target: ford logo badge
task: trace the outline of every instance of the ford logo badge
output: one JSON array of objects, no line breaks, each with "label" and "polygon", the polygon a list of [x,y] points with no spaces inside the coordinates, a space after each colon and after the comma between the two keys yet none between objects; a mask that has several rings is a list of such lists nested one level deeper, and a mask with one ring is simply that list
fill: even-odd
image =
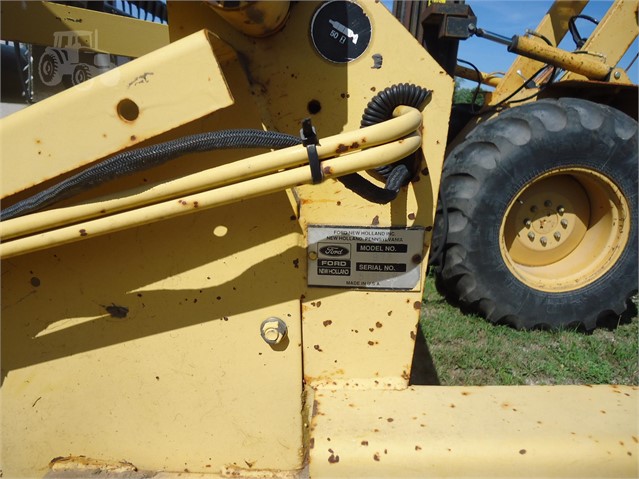
[{"label": "ford logo badge", "polygon": [[343,246],[333,245],[329,245],[320,248],[319,250],[322,255],[333,257],[345,256],[349,253],[349,249]]}]

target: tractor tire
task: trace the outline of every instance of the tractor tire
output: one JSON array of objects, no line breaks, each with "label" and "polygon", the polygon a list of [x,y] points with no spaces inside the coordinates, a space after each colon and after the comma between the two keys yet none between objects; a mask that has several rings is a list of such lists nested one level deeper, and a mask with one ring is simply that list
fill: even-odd
[{"label": "tractor tire", "polygon": [[74,86],[84,82],[91,78],[91,73],[88,65],[84,64],[78,64],[74,69],[72,76],[72,85]]},{"label": "tractor tire", "polygon": [[59,84],[62,79],[62,73],[60,67],[60,61],[56,54],[50,51],[46,51],[40,58],[38,65],[38,71],[40,79],[45,86],[54,86]]},{"label": "tractor tire", "polygon": [[441,209],[436,218],[432,251],[439,251],[440,257],[430,259],[437,266],[436,283],[445,296],[465,312],[479,314],[494,324],[506,324],[519,329],[575,329],[589,331],[599,326],[614,327],[633,305],[630,299],[637,291],[637,176],[637,122],[616,109],[583,100],[566,98],[557,100],[542,100],[511,109],[476,128],[447,157],[443,170],[440,208],[445,205],[447,216]]}]

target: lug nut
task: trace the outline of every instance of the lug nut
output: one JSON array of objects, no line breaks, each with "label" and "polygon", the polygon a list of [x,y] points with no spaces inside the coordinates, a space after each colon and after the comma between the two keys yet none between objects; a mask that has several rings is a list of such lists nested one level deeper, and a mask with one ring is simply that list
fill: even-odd
[{"label": "lug nut", "polygon": [[286,323],[279,318],[271,317],[262,322],[260,329],[261,335],[265,342],[271,345],[277,345],[283,340],[287,333],[287,328]]},{"label": "lug nut", "polygon": [[560,222],[560,223],[563,228],[567,228],[568,224],[568,221],[566,219],[562,219]]},{"label": "lug nut", "polygon": [[543,235],[540,239],[540,242],[542,246],[546,246],[547,244],[547,238],[544,236]]},{"label": "lug nut", "polygon": [[532,241],[535,239],[535,235],[534,232],[530,231],[527,236],[528,236],[529,240]]},{"label": "lug nut", "polygon": [[554,236],[555,240],[558,241],[561,239],[561,233],[558,231],[556,231],[553,236]]},{"label": "lug nut", "polygon": [[557,212],[561,215],[563,215],[565,212],[565,208],[561,205],[560,204],[557,208]]},{"label": "lug nut", "polygon": [[524,225],[528,228],[530,228],[532,224],[532,221],[530,219],[526,218],[524,221]]}]

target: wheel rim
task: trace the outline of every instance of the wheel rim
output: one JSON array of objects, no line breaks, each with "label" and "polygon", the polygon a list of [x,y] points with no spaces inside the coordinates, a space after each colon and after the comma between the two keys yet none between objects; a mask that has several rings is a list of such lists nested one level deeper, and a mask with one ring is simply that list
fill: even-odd
[{"label": "wheel rim", "polygon": [[551,292],[563,292],[579,289],[595,281],[612,268],[624,250],[629,238],[631,228],[628,203],[621,191],[609,178],[595,171],[583,168],[555,169],[532,180],[519,191],[507,209],[500,228],[500,250],[505,263],[514,275],[524,283],[536,289]]}]

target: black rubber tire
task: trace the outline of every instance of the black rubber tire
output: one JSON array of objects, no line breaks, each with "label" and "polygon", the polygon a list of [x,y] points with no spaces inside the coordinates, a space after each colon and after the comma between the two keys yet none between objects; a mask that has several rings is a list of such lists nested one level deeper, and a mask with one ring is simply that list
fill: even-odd
[{"label": "black rubber tire", "polygon": [[62,74],[60,70],[60,61],[54,52],[50,51],[46,51],[40,58],[38,66],[38,70],[40,78],[43,84],[47,86],[54,86],[60,83],[62,79]]},{"label": "black rubber tire", "polygon": [[88,65],[84,64],[78,64],[74,69],[72,76],[72,85],[74,86],[84,82],[91,78],[91,73]]},{"label": "black rubber tire", "polygon": [[[437,268],[436,281],[438,288],[447,298],[467,312],[481,315],[492,323],[509,325],[519,329],[552,329],[575,328],[588,331],[600,326],[616,325],[630,304],[629,298],[637,292],[637,122],[614,108],[578,99],[565,98],[557,100],[543,100],[511,109],[475,129],[446,159],[443,172],[442,193],[447,214],[448,232],[444,226],[442,210],[436,217],[433,244],[434,252],[440,246],[440,257],[431,259]],[[579,289],[563,292],[550,292],[534,289],[513,274],[506,264],[500,250],[500,228],[508,207],[525,185],[546,172],[555,171],[558,167],[587,169],[604,175],[619,188],[630,209],[630,235],[623,252],[602,276]],[[446,236],[445,245],[437,244]]]}]

